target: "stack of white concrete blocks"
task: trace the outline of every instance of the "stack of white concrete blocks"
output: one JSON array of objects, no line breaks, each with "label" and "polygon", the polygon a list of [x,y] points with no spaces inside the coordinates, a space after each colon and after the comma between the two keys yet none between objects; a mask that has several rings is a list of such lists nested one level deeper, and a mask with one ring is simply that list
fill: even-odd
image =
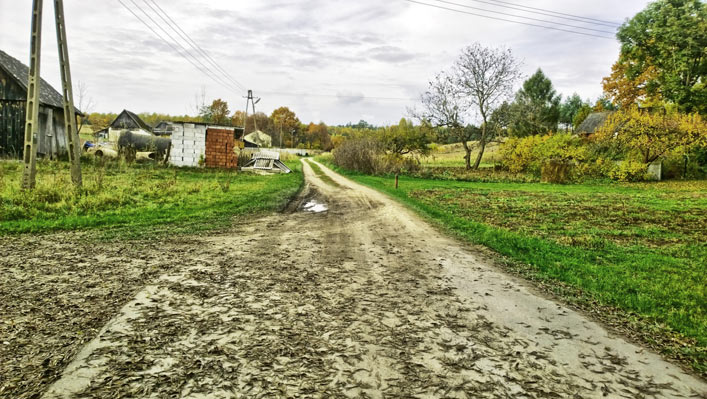
[{"label": "stack of white concrete blocks", "polygon": [[207,126],[188,123],[174,123],[171,137],[172,141],[172,147],[170,153],[170,164],[181,167],[198,167],[200,159],[205,159],[206,143],[206,134]]}]

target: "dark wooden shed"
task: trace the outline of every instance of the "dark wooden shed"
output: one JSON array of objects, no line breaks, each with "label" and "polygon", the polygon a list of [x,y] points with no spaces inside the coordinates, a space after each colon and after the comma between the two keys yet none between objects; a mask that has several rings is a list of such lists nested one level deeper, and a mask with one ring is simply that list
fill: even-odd
[{"label": "dark wooden shed", "polygon": [[[29,76],[29,68],[21,62],[0,49],[0,157],[11,158],[21,158],[23,154],[27,88]],[[39,119],[39,133],[37,151],[39,157],[56,158],[67,154],[67,142],[64,123],[63,97],[43,79],[41,81]]]},{"label": "dark wooden shed", "polygon": [[594,135],[604,124],[612,113],[613,112],[607,111],[603,111],[601,112],[595,112],[588,115],[586,119],[576,128],[575,133],[579,135],[588,137]]}]

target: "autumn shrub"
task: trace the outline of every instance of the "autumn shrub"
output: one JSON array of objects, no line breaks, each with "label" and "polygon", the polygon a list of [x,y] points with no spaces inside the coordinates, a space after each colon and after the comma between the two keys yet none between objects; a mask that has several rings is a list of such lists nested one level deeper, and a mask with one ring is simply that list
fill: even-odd
[{"label": "autumn shrub", "polygon": [[346,169],[368,174],[380,174],[383,164],[384,147],[381,141],[373,137],[361,137],[349,138],[338,146],[333,152],[334,163],[339,166]]},{"label": "autumn shrub", "polygon": [[523,138],[511,138],[504,143],[500,150],[503,166],[513,173],[526,172],[543,176],[543,180],[560,183],[569,181],[575,178],[575,163],[586,161],[588,152],[586,147],[580,139],[569,134],[560,133],[541,136],[530,136]]},{"label": "autumn shrub", "polygon": [[391,174],[395,173],[408,174],[414,173],[420,170],[420,162],[418,157],[386,152],[385,144],[376,137],[370,136],[350,137],[333,150],[333,160],[336,165],[346,169],[372,175]]},{"label": "autumn shrub", "polygon": [[385,154],[380,158],[378,173],[387,174],[397,173],[404,174],[410,174],[418,172],[421,168],[419,159],[415,157],[403,156],[396,154]]},{"label": "autumn shrub", "polygon": [[524,138],[510,138],[501,146],[500,150],[501,162],[503,166],[513,173],[528,171],[535,160],[535,150],[541,143],[541,136],[529,136]]},{"label": "autumn shrub", "polygon": [[646,180],[648,179],[648,165],[642,162],[633,160],[627,160],[616,163],[616,167],[611,168],[608,173],[608,177],[615,180],[629,182],[634,182]]},{"label": "autumn shrub", "polygon": [[604,125],[600,128],[596,135],[597,142],[623,149],[627,153],[636,153],[644,164],[649,164],[675,154],[686,154],[697,148],[707,146],[707,121],[698,114],[685,114],[670,110],[650,112],[634,106],[611,114]]},{"label": "autumn shrub", "polygon": [[566,162],[559,161],[555,160],[551,160],[545,163],[542,167],[541,174],[543,182],[552,183],[565,183],[570,181],[571,177],[572,165]]}]

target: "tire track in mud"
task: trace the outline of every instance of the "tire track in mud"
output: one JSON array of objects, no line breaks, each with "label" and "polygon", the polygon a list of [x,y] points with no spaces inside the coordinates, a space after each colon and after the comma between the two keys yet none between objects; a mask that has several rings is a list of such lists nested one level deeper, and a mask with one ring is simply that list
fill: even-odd
[{"label": "tire track in mud", "polygon": [[[582,316],[537,295],[523,283],[501,273],[384,196],[349,181],[321,166],[342,187],[333,187],[320,181],[305,163],[304,169],[310,189],[293,212],[252,220],[227,234],[196,240],[170,272],[150,283],[79,355],[44,398],[82,397],[86,398],[161,397],[213,398],[260,397],[374,398],[402,397],[433,398],[702,397],[705,384],[652,354],[613,336]],[[302,206],[311,198],[327,204],[328,210],[320,213],[302,212]]]}]

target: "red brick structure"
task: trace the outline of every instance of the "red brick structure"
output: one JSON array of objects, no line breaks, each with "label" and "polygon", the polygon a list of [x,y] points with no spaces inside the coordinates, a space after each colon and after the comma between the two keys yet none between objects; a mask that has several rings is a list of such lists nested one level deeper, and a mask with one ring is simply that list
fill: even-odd
[{"label": "red brick structure", "polygon": [[237,168],[238,164],[238,157],[235,151],[235,147],[234,130],[230,129],[224,129],[208,128],[206,134],[206,140],[205,163],[206,167],[210,168],[231,169]]}]

